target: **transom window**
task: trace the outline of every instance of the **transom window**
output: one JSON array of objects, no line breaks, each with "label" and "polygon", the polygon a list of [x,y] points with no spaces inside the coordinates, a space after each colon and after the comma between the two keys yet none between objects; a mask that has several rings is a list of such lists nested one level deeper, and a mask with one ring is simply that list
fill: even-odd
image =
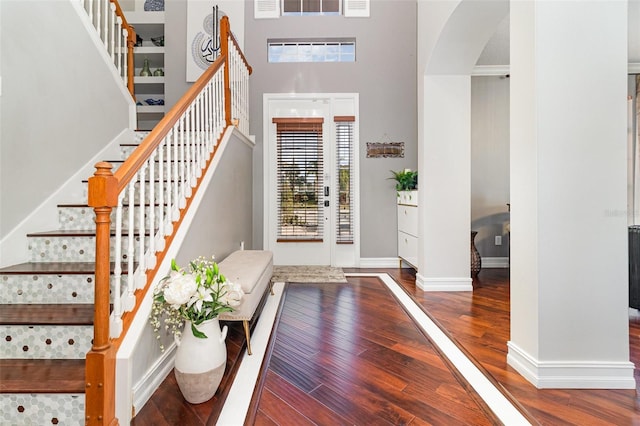
[{"label": "transom window", "polygon": [[347,39],[299,40],[268,40],[268,62],[272,63],[295,62],[355,62],[355,39]]},{"label": "transom window", "polygon": [[291,16],[326,15],[328,16],[341,15],[345,17],[357,17],[364,18],[370,16],[370,4],[371,0],[253,0],[254,4],[254,17],[257,19],[267,19],[278,18],[282,16]]},{"label": "transom window", "polygon": [[283,10],[283,15],[321,14],[331,14],[338,15],[341,13],[340,6],[341,2],[338,0],[283,0],[282,4]]}]

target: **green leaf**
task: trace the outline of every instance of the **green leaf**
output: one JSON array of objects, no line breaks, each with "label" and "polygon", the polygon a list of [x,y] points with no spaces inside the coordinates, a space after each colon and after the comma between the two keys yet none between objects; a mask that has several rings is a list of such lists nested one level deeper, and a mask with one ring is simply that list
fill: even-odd
[{"label": "green leaf", "polygon": [[178,271],[179,269],[176,263],[175,259],[172,259],[171,264],[171,269],[174,271]]},{"label": "green leaf", "polygon": [[207,338],[207,336],[202,332],[197,329],[195,324],[192,321],[191,326],[191,330],[193,334],[196,338]]}]

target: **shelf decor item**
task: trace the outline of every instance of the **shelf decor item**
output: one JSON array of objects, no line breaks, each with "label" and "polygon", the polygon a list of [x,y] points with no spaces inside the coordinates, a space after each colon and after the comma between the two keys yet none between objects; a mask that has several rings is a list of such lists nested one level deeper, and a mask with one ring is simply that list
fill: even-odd
[{"label": "shelf decor item", "polygon": [[[225,339],[227,332],[226,325],[221,331],[217,316],[224,312],[232,312],[240,303],[244,294],[240,285],[229,282],[220,272],[217,262],[200,257],[190,262],[188,271],[180,270],[173,259],[170,274],[159,282],[154,291],[154,298],[150,322],[159,340],[159,330],[164,329],[172,332],[177,346],[174,370],[176,381],[186,401],[195,404],[205,402],[213,397],[223,377],[227,359]],[[160,349],[164,351],[164,346],[160,344]]]},{"label": "shelf decor item", "polygon": [[164,11],[164,0],[146,0],[144,4],[144,11]]},{"label": "shelf decor item", "polygon": [[143,67],[141,70],[139,75],[145,77],[152,76],[152,73],[149,66],[149,60],[146,58],[145,58],[143,63]]}]

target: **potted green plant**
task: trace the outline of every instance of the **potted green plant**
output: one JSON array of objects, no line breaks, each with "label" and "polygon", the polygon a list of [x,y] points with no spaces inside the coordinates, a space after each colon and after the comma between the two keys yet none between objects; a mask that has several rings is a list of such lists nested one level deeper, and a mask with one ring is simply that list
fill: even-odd
[{"label": "potted green plant", "polygon": [[388,179],[394,179],[396,182],[396,191],[411,191],[417,189],[418,179],[418,172],[407,168],[403,170],[399,171],[391,171],[393,176]]},{"label": "potted green plant", "polygon": [[403,204],[413,201],[413,203],[417,202],[418,171],[415,171],[407,168],[400,171],[395,171],[391,170],[392,177],[388,178],[396,181],[396,185],[395,187],[397,191],[398,203]]}]

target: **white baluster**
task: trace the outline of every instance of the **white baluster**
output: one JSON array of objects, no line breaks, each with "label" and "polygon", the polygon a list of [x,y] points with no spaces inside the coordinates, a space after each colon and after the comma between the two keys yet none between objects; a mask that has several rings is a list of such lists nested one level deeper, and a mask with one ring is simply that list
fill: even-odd
[{"label": "white baluster", "polygon": [[166,169],[167,173],[166,182],[166,198],[162,207],[164,211],[165,221],[165,231],[162,236],[162,240],[164,241],[164,236],[168,235],[173,232],[173,214],[172,201],[173,187],[172,182],[174,178],[173,173],[174,169],[172,153],[172,146],[171,144],[175,131],[173,127],[164,139],[164,147],[166,155],[166,161],[167,165]]},{"label": "white baluster", "polygon": [[122,289],[121,286],[121,280],[122,270],[121,266],[122,248],[122,201],[123,195],[121,194],[118,198],[118,204],[116,208],[116,217],[115,221],[116,225],[115,234],[115,246],[114,263],[113,288],[111,293],[113,298],[113,309],[110,316],[110,337],[116,337],[120,335],[123,327],[121,316],[124,310],[121,298]]},{"label": "white baluster", "polygon": [[149,174],[150,178],[149,193],[149,209],[148,218],[149,216],[148,225],[149,235],[148,239],[149,243],[148,252],[146,263],[148,269],[153,269],[156,264],[155,230],[155,204],[156,206],[155,197],[155,158],[157,150],[149,156]]},{"label": "white baluster", "polygon": [[158,230],[155,237],[155,242],[157,251],[163,251],[165,247],[165,211],[164,207],[165,201],[165,192],[167,187],[167,183],[165,180],[165,167],[169,166],[165,162],[164,153],[167,137],[165,136],[157,148],[158,158],[158,176],[159,188],[158,193],[159,197],[158,202],[158,209],[159,217],[157,221],[158,223]]},{"label": "white baluster", "polygon": [[176,221],[179,219],[180,200],[179,183],[180,178],[179,175],[179,142],[181,126],[181,120],[179,119],[174,127],[173,150],[174,154],[173,159],[173,166],[174,170],[173,177],[173,185],[174,189],[173,202],[173,220]]},{"label": "white baluster", "polygon": [[93,11],[93,7],[94,3],[93,0],[89,0],[88,3],[88,7],[85,7],[93,25],[95,26],[95,17]]},{"label": "white baluster", "polygon": [[138,265],[136,277],[136,288],[143,288],[146,283],[145,245],[145,219],[146,177],[147,162],[141,166],[139,173],[139,186],[138,191],[139,195],[138,204],[138,212],[138,250],[137,255]]},{"label": "white baluster", "polygon": [[194,177],[194,171],[195,165],[193,161],[193,150],[194,140],[193,136],[194,132],[193,125],[194,116],[193,111],[193,103],[187,108],[186,117],[186,150],[185,154],[186,158],[186,178],[185,197],[189,198],[192,194],[191,188],[195,186]]},{"label": "white baluster", "polygon": [[119,33],[117,33],[117,27],[116,22],[119,17],[116,15],[115,8],[115,4],[110,2],[110,11],[109,15],[110,19],[110,25],[108,25],[109,31],[109,42],[107,48],[109,52],[112,61],[115,65],[116,52],[115,39],[117,35],[119,38]]},{"label": "white baluster", "polygon": [[196,98],[196,139],[197,143],[195,148],[197,161],[196,176],[197,178],[201,177],[202,173],[202,169],[204,165],[204,154],[202,148],[204,141],[202,133],[202,105],[203,97],[201,91]]},{"label": "white baluster", "polygon": [[109,35],[108,26],[109,14],[110,0],[102,0],[102,20],[100,21],[102,28],[101,32],[104,45],[108,52],[108,43]]},{"label": "white baluster", "polygon": [[122,33],[122,35],[117,37],[117,41],[118,45],[116,49],[118,53],[116,56],[118,64],[121,64],[120,68],[117,69],[121,70],[120,74],[126,87],[128,84],[128,63],[127,59],[128,53],[127,41],[128,37],[128,29],[122,29],[118,34]]},{"label": "white baluster", "polygon": [[[114,258],[115,265],[114,274],[114,279],[116,283],[116,295],[123,293],[121,282],[122,278],[122,263],[124,259],[122,254],[123,242],[122,243],[123,200],[126,193],[124,190],[120,195],[116,212],[115,249],[116,250]],[[121,312],[127,312],[133,310],[135,303],[135,298],[130,290],[129,286],[125,286],[124,293],[122,299],[122,307]]]},{"label": "white baluster", "polygon": [[123,44],[122,36],[119,34],[127,34],[127,30],[122,28],[122,21],[121,17],[117,17],[116,32],[118,34],[117,41],[117,47],[116,62],[115,64],[118,71],[119,75],[126,77],[126,73],[127,72],[123,73],[123,62],[126,64],[126,60],[123,61]]},{"label": "white baluster", "polygon": [[128,183],[128,229],[127,260],[127,294],[126,298],[131,298],[135,299],[134,293],[135,289],[134,271],[135,253],[135,247],[134,222],[135,224],[134,215],[134,210],[136,205],[135,200],[135,179],[134,179]]}]

